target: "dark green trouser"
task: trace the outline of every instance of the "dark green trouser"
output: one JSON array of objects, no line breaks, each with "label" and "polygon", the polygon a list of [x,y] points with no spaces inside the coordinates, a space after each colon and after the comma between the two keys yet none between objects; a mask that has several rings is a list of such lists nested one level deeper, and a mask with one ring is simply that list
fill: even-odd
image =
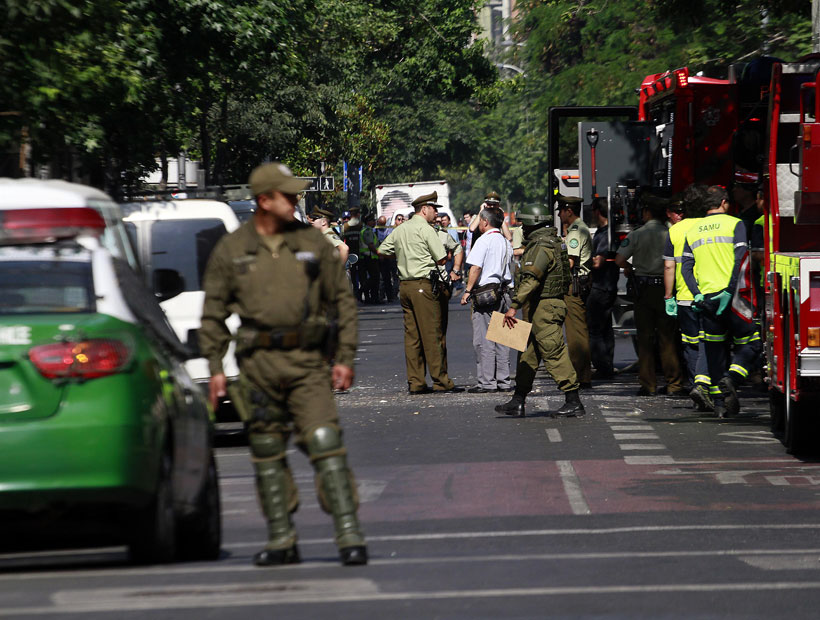
[{"label": "dark green trouser", "polygon": [[583,300],[577,295],[568,294],[563,297],[567,308],[567,314],[565,323],[567,350],[579,381],[588,384],[591,380],[591,359],[588,328],[586,320],[586,308]]},{"label": "dark green trouser", "polygon": [[401,281],[400,286],[400,300],[404,317],[406,367],[408,384],[411,391],[420,390],[426,386],[426,372],[429,371],[435,391],[453,388],[453,382],[448,376],[443,348],[442,319],[440,301],[433,296],[430,280],[423,280]]},{"label": "dark green trouser", "polygon": [[564,341],[562,327],[567,311],[564,301],[560,299],[541,299],[534,309],[525,313],[525,320],[532,322],[532,329],[527,348],[519,357],[516,373],[516,384],[515,393],[524,397],[531,391],[536,371],[542,359],[547,371],[556,382],[559,389],[565,392],[579,389],[576,374],[569,357]]}]

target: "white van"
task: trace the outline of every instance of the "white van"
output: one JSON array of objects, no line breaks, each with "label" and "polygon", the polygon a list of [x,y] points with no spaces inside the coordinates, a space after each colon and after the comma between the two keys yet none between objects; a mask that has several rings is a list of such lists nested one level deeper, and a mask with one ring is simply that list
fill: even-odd
[{"label": "white van", "polygon": [[[153,285],[153,275],[156,270],[175,270],[183,280],[182,293],[161,303],[171,325],[180,339],[193,351],[198,351],[197,331],[201,324],[201,315],[205,293],[202,289],[202,280],[209,257],[218,240],[224,235],[237,229],[241,224],[233,209],[225,203],[214,200],[189,199],[183,200],[130,203],[123,205],[125,227],[136,249],[148,284]],[[186,362],[186,368],[194,380],[204,389],[210,377],[207,359],[198,357]],[[238,372],[233,342],[223,361],[225,372],[229,380],[237,378]],[[228,326],[234,333],[241,322],[235,314],[227,319]]]}]

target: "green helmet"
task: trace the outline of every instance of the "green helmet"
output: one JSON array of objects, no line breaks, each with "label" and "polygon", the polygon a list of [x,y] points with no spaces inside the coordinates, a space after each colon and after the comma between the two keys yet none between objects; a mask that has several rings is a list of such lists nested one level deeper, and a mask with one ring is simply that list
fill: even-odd
[{"label": "green helmet", "polygon": [[554,221],[554,215],[548,206],[536,203],[530,203],[519,208],[515,215],[516,220],[525,226],[531,226],[541,224],[552,225]]}]

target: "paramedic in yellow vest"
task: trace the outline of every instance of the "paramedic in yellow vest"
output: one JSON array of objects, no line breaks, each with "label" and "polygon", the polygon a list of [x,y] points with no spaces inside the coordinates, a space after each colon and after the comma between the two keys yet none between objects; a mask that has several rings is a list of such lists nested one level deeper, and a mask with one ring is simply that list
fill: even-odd
[{"label": "paramedic in yellow vest", "polygon": [[[741,266],[748,250],[745,228],[740,219],[727,215],[729,204],[727,190],[720,186],[710,186],[704,201],[707,215],[688,231],[685,238],[682,262],[682,272],[685,283],[693,295],[693,307],[701,312],[701,325],[709,373],[714,382],[716,378],[721,395],[715,399],[715,413],[720,417],[734,416],[740,411],[740,405],[736,389],[746,378],[761,352],[761,339],[753,323],[745,321],[730,307],[737,287]],[[725,343],[730,334],[733,339],[734,349],[731,364],[727,367]]]},{"label": "paramedic in yellow vest", "polygon": [[685,191],[683,201],[671,204],[667,209],[667,218],[671,225],[668,231],[664,254],[664,265],[665,311],[670,316],[677,316],[683,347],[683,353],[690,389],[690,397],[700,411],[710,411],[714,409],[713,394],[718,390],[717,386],[712,386],[700,333],[700,314],[692,306],[693,296],[684,282],[681,267],[685,237],[690,228],[702,219],[703,211],[702,201],[707,188],[703,185],[692,185]]}]

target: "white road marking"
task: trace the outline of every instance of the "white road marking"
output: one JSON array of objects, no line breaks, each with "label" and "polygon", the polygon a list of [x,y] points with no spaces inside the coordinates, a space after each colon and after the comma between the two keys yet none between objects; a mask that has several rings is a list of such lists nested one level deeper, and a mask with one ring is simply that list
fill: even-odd
[{"label": "white road marking", "polygon": [[590,514],[591,512],[582,492],[580,485],[580,481],[570,461],[556,461],[560,476],[573,513],[577,515],[582,514]]},{"label": "white road marking", "polygon": [[639,418],[633,419],[629,419],[625,417],[621,418],[605,417],[605,421],[608,423],[626,424],[626,423],[639,425],[645,421]]},{"label": "white road marking", "polygon": [[[803,556],[820,560],[820,548],[801,549],[718,549],[679,551],[649,551],[562,553],[503,554],[412,557],[370,558],[369,565],[393,566],[449,563],[447,564],[570,560],[575,561],[610,559],[620,560],[654,558],[735,557],[747,563],[751,560],[758,563],[758,567],[773,570],[786,568],[790,557],[796,562],[802,561]],[[214,563],[171,565],[147,567],[114,566],[100,569],[77,570],[75,562],[64,570],[57,570],[11,573],[0,573],[0,582],[59,579],[64,580],[85,580],[93,578],[111,578],[120,579],[153,575],[196,575],[242,573],[248,572],[259,573],[259,569],[239,556],[234,556],[242,563],[231,563],[224,561]],[[288,567],[287,571],[307,571],[325,569],[329,562],[306,562],[301,564]],[[102,561],[115,561],[124,556],[125,550],[117,548],[118,557],[98,558]],[[775,558],[771,566],[764,566],[765,558],[770,556]],[[224,547],[241,546],[245,548],[251,545],[240,543]],[[255,549],[261,544],[255,541],[252,545]],[[332,540],[328,539],[321,544],[332,544]]]},{"label": "white road marking", "polygon": [[[788,474],[781,476],[765,476],[765,479],[771,484],[775,486],[791,486],[790,479],[799,480],[804,480],[809,485],[814,485],[812,486],[820,485],[820,478],[814,476],[794,474]],[[798,486],[807,486],[802,484]]]},{"label": "white road marking", "polygon": [[670,456],[628,456],[624,458],[628,464],[641,465],[675,464],[680,465],[724,464],[733,464],[738,463],[748,465],[758,463],[799,463],[795,458],[786,458],[778,457],[746,459],[707,459],[699,460],[695,459],[685,460],[676,460]]},{"label": "white road marking", "polygon": [[820,570],[820,554],[814,553],[801,553],[803,554],[785,555],[776,555],[755,557],[751,555],[744,555],[739,557],[740,560],[753,567],[768,570]]},{"label": "white road marking", "polygon": [[[14,616],[71,613],[84,613],[168,609],[228,608],[283,604],[429,600],[501,598],[544,596],[638,594],[710,592],[718,593],[805,590],[820,590],[820,581],[694,583],[690,584],[670,583],[630,585],[570,586],[458,590],[391,592],[381,592],[373,585],[365,585],[369,580],[346,580],[311,580],[303,582],[278,582],[260,583],[250,587],[248,583],[234,584],[238,593],[225,595],[226,585],[216,589],[210,586],[179,588],[191,594],[170,594],[164,598],[156,588],[108,589],[90,589],[77,593],[76,602],[70,592],[59,592],[54,595],[55,605],[48,606],[7,608],[0,610],[0,616]],[[354,589],[348,584],[352,581],[364,583]],[[332,581],[337,587],[328,586]]]},{"label": "white road marking", "polygon": [[632,455],[627,455],[623,458],[627,465],[657,465],[674,464],[675,462],[673,457],[666,455],[649,456],[639,455],[638,456]]},{"label": "white road marking", "polygon": [[613,431],[654,431],[654,428],[650,425],[639,424],[637,420],[636,423],[632,425],[616,426],[612,426],[609,428]]},{"label": "white road marking", "polygon": [[772,435],[771,431],[737,431],[733,432],[720,433],[719,436],[732,438],[723,440],[727,443],[749,445],[755,445],[771,443],[780,443],[780,440]]},{"label": "white road marking", "polygon": [[619,444],[621,450],[665,450],[666,448],[663,444]]},{"label": "white road marking", "polygon": [[550,428],[545,430],[548,438],[550,442],[556,443],[562,441],[561,435],[558,429]]},{"label": "white road marking", "polygon": [[614,439],[618,441],[627,440],[660,440],[659,436],[653,432],[648,432],[644,433],[614,433]]}]

